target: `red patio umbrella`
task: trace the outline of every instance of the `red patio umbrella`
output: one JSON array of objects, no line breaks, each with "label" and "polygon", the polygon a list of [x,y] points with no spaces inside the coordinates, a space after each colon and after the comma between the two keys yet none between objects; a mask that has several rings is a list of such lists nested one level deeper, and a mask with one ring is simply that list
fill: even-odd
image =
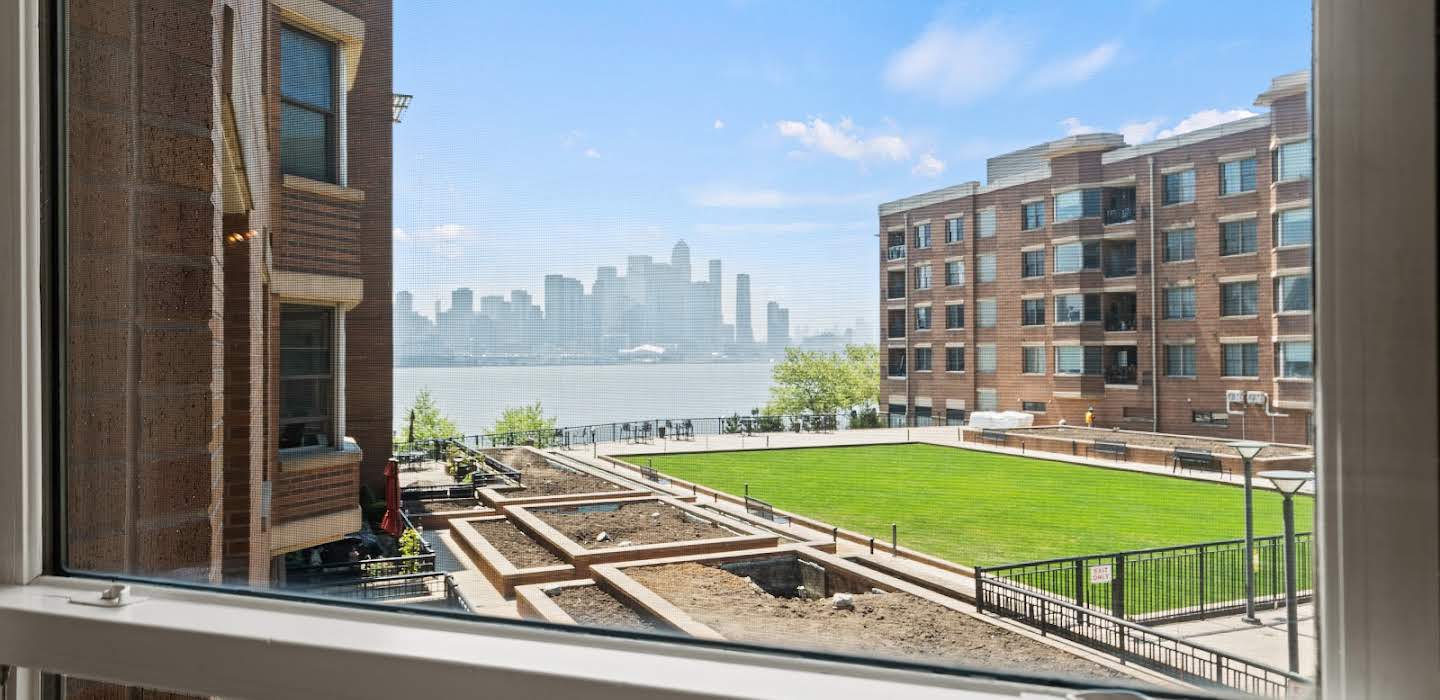
[{"label": "red patio umbrella", "polygon": [[391,459],[387,463],[384,472],[386,509],[380,525],[381,529],[397,538],[401,536],[403,526],[399,510],[400,504],[400,498],[398,476],[398,468],[395,460]]}]

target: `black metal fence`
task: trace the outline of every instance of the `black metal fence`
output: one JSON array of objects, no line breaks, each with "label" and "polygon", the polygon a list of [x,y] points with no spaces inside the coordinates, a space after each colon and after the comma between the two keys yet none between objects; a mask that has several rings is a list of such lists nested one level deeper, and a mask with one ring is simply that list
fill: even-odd
[{"label": "black metal fence", "polygon": [[412,573],[330,582],[294,587],[296,591],[309,594],[369,601],[380,601],[437,596],[442,596],[448,607],[464,610],[468,610],[450,573],[432,572]]},{"label": "black metal fence", "polygon": [[771,521],[777,521],[773,505],[765,501],[746,495],[744,501],[746,511],[752,515]]},{"label": "black metal fence", "polygon": [[406,454],[423,454],[427,458],[442,461],[457,458],[466,463],[468,472],[462,476],[457,469],[457,483],[440,485],[408,486],[401,489],[402,500],[438,500],[475,497],[474,490],[483,487],[501,485],[521,485],[523,478],[522,472],[488,455],[482,453],[459,438],[448,438],[420,441],[406,445]]},{"label": "black metal fence", "polygon": [[1197,685],[1232,689],[1251,695],[1282,698],[1301,694],[1311,683],[1304,677],[1164,633],[1160,631],[1057,599],[1052,596],[996,579],[976,588],[976,610],[1011,619],[1036,629],[1043,635],[1063,638],[1116,657],[1126,663],[1145,668]]},{"label": "black metal fence", "polygon": [[[1243,539],[1120,552],[975,568],[977,589],[997,580],[1062,599],[1086,609],[1101,611],[1133,622],[1155,623],[1204,618],[1245,609],[1245,548]],[[1277,608],[1285,603],[1284,545],[1282,536],[1255,537],[1254,545],[1256,606]],[[1296,535],[1299,601],[1312,600],[1313,562],[1310,532]]]}]

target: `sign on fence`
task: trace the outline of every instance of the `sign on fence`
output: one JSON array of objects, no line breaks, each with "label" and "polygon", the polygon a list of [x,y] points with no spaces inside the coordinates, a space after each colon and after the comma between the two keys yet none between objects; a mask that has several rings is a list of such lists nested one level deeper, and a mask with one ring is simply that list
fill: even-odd
[{"label": "sign on fence", "polygon": [[1092,584],[1099,584],[1110,583],[1113,579],[1113,565],[1109,564],[1097,565],[1089,567],[1089,582]]}]

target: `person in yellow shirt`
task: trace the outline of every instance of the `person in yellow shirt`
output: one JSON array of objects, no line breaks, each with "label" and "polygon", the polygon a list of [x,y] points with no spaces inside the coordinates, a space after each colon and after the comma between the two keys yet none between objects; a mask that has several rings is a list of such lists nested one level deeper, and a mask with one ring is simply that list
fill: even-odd
[{"label": "person in yellow shirt", "polygon": [[1093,406],[1089,406],[1084,416],[1085,423],[1088,429],[1089,428],[1093,427],[1095,416]]}]

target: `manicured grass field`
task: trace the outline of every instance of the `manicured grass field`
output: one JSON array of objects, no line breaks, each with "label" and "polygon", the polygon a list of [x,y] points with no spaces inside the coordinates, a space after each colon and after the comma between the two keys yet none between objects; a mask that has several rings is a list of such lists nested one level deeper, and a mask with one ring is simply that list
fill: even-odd
[{"label": "manicured grass field", "polygon": [[[648,458],[659,471],[738,495],[748,482],[751,494],[778,507],[889,541],[891,523],[898,523],[900,544],[963,564],[987,565],[1238,538],[1243,536],[1243,490],[1233,486],[938,446],[909,444],[897,445],[641,456],[629,460],[643,465]],[[1255,518],[1257,536],[1283,533],[1280,495],[1256,489]],[[1313,498],[1299,497],[1296,503],[1297,531],[1312,530]]]}]

